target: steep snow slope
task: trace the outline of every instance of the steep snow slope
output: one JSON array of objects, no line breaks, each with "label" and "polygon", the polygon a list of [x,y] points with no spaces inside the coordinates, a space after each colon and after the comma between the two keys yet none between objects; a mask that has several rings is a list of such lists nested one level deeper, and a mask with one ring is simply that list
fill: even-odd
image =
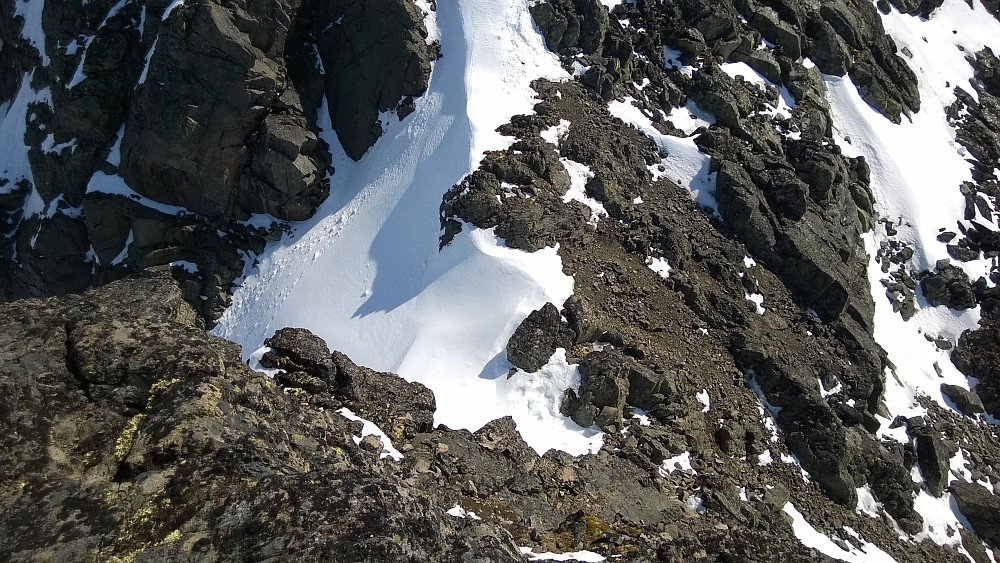
[{"label": "steep snow slope", "polygon": [[[935,239],[942,228],[954,229],[956,221],[963,222],[964,199],[957,186],[972,179],[964,148],[955,141],[955,132],[945,116],[945,108],[955,100],[954,88],[958,86],[976,95],[969,83],[973,70],[964,57],[987,46],[1000,51],[1000,24],[977,3],[972,7],[960,0],[947,0],[928,20],[894,11],[882,18],[887,30],[900,49],[912,54],[907,60],[919,79],[922,110],[898,126],[890,123],[862,100],[849,78],[825,77],[840,145],[849,156],[864,155],[870,166],[877,208],[882,218],[891,221],[900,239],[915,250],[910,271],[933,270],[937,260],[949,258],[944,245]],[[980,308],[958,311],[943,306],[931,307],[920,293],[915,317],[905,322],[886,299],[881,280],[887,277],[874,257],[869,265],[869,278],[876,307],[875,336],[896,366],[894,374],[887,369],[885,397],[890,413],[879,434],[906,443],[909,439],[903,430],[887,428],[895,416],[920,416],[927,412],[916,400],[919,395],[927,396],[946,408],[952,408],[939,389],[943,382],[968,388],[969,380],[954,367],[946,353],[924,336],[942,337],[954,343],[964,330],[977,328]],[[924,534],[939,543],[958,544],[963,518],[948,493],[938,500],[923,491],[917,497],[917,509],[926,519]],[[989,273],[991,259],[982,259],[970,262],[955,262],[974,280]],[[871,257],[885,238],[883,229],[865,239]],[[951,482],[959,472],[953,465]]]},{"label": "steep snow slope", "polygon": [[260,256],[258,269],[248,276],[214,332],[241,343],[248,354],[277,328],[304,325],[359,363],[424,383],[434,391],[438,401],[437,424],[475,429],[500,416],[512,415],[530,445],[540,452],[553,447],[580,454],[599,447],[602,438],[596,430],[585,430],[557,413],[561,393],[579,375],[559,354],[536,376],[505,377],[510,368],[503,350],[510,335],[528,313],[549,301],[560,306],[572,292],[574,280],[562,273],[560,260],[553,247],[531,254],[508,249],[489,231],[467,229],[442,251],[438,250],[439,212],[442,194],[476,166],[486,150],[504,148],[511,142],[494,131],[515,114],[531,112],[533,93],[528,84],[535,78],[561,79],[566,76],[533,27],[526,0],[463,0],[439,4],[431,36],[440,38],[443,58],[435,64],[429,91],[417,103],[417,110],[401,123],[392,115],[382,116],[386,133],[359,163],[352,162],[341,150],[329,124],[321,124],[335,155],[332,195],[313,220]]},{"label": "steep snow slope", "polygon": [[[849,79],[825,76],[841,147],[846,154],[864,155],[872,168],[872,184],[881,217],[892,222],[901,239],[913,248],[912,271],[933,269],[937,260],[949,258],[944,245],[935,239],[942,228],[952,228],[963,216],[964,200],[957,186],[972,177],[963,146],[955,142],[955,131],[948,123],[944,109],[956,99],[953,90],[956,85],[974,93],[968,85],[973,70],[963,57],[986,46],[1000,50],[1000,23],[978,5],[976,9],[961,1],[948,0],[927,20],[894,12],[884,17],[885,26],[899,47],[913,53],[910,65],[918,76],[923,109],[901,125],[893,125],[865,103]],[[933,307],[920,295],[917,314],[905,323],[886,300],[880,280],[886,277],[873,259],[869,277],[876,306],[876,337],[896,366],[897,378],[887,377],[887,399],[894,414],[913,416],[923,411],[912,402],[916,393],[926,394],[947,408],[939,389],[941,383],[968,385],[943,352],[923,335],[942,336],[953,341],[966,329],[975,327],[979,320],[978,308],[959,312],[943,306]],[[968,262],[956,262],[974,280],[989,273],[990,258]],[[871,255],[879,241],[874,236],[868,249]],[[941,377],[931,369],[935,361],[943,371]],[[962,28],[960,36],[951,31]]]}]

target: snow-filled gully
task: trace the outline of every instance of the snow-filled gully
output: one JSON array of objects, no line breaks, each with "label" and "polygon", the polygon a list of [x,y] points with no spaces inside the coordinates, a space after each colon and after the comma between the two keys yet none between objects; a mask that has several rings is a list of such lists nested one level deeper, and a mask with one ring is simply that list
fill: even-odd
[{"label": "snow-filled gully", "polygon": [[332,148],[336,173],[332,178],[331,196],[313,219],[259,257],[259,267],[246,278],[214,333],[239,342],[248,355],[277,329],[286,326],[305,326],[359,363],[428,385],[437,397],[436,423],[475,430],[492,419],[511,414],[529,445],[541,453],[552,447],[578,454],[598,449],[602,439],[599,431],[581,428],[557,411],[562,392],[580,376],[558,353],[540,373],[505,377],[510,367],[503,351],[509,337],[526,314],[550,301],[560,306],[573,291],[573,279],[563,273],[555,247],[529,254],[504,247],[490,231],[467,228],[439,253],[439,207],[443,193],[476,167],[485,151],[504,148],[512,142],[494,131],[516,114],[531,112],[534,102],[531,80],[568,78],[533,27],[526,0],[465,0],[438,4],[430,36],[440,38],[443,58],[435,63],[428,92],[418,100],[416,111],[400,123],[393,114],[382,117],[385,134],[358,163],[345,156],[322,108],[319,121]]}]

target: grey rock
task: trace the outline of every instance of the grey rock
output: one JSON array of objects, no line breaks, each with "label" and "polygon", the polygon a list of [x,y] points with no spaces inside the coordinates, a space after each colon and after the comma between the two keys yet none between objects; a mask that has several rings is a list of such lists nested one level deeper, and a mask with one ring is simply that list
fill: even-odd
[{"label": "grey rock", "polygon": [[948,487],[958,505],[959,509],[971,524],[974,531],[994,547],[1000,547],[1000,531],[995,525],[1000,517],[1000,498],[993,494],[980,485],[957,481]]},{"label": "grey rock", "polygon": [[589,353],[580,363],[581,381],[578,392],[568,388],[562,400],[561,411],[582,426],[587,427],[596,424],[605,429],[619,427],[629,393],[630,376],[635,377],[638,383],[650,385],[637,391],[636,396],[642,400],[652,397],[651,391],[657,387],[654,373],[650,380],[640,381],[644,372],[638,372],[633,376],[634,365],[619,352],[611,350]]},{"label": "grey rock", "polygon": [[536,372],[547,363],[557,348],[567,348],[572,340],[571,336],[562,318],[558,308],[547,302],[543,307],[530,313],[520,324],[508,341],[506,348],[507,358],[513,365],[527,372]]},{"label": "grey rock", "polygon": [[542,32],[547,47],[554,52],[571,51],[579,48],[584,54],[593,54],[601,49],[609,23],[608,12],[598,0],[558,0],[535,3],[530,8],[533,17]]},{"label": "grey rock", "polygon": [[819,24],[811,55],[811,58],[822,72],[839,76],[845,76],[852,66],[852,60],[849,46],[828,22],[823,22]]},{"label": "grey rock", "polygon": [[357,365],[341,352],[334,352],[332,356],[336,368],[335,385],[336,395],[356,414],[375,423],[393,439],[407,438],[433,428],[433,417],[436,406],[434,395],[428,388],[419,383],[406,381],[394,374],[376,371]]},{"label": "grey rock", "polygon": [[947,259],[938,261],[936,272],[925,277],[920,282],[920,288],[928,302],[933,306],[945,305],[952,308],[961,310],[975,307],[976,303],[968,276],[962,269],[952,265]]},{"label": "grey rock", "polygon": [[329,184],[326,178],[329,161],[327,147],[310,129],[306,119],[298,107],[293,113],[267,115],[260,129],[251,140],[252,146],[247,170],[240,179],[240,207],[258,213],[266,213],[285,220],[298,221],[311,217],[319,206],[329,196]]},{"label": "grey rock", "polygon": [[949,466],[950,459],[956,450],[955,446],[944,441],[938,432],[925,428],[918,431],[916,438],[916,450],[919,467],[929,490],[936,497],[941,497],[948,484]]},{"label": "grey rock", "polygon": [[336,376],[334,361],[324,340],[305,329],[291,328],[282,328],[264,342],[265,346],[272,348],[273,359],[267,367],[282,369],[296,369],[308,372],[316,377],[332,381]]},{"label": "grey rock", "polygon": [[590,305],[585,301],[574,295],[568,298],[564,304],[562,315],[566,318],[569,328],[575,334],[574,343],[580,343],[595,342],[600,336],[603,331],[596,325]]},{"label": "grey rock", "polygon": [[[281,66],[278,57],[290,23],[280,4],[270,4],[268,12],[253,18],[246,12],[209,2],[180,8],[162,24],[146,78],[133,99],[121,146],[123,178],[138,192],[159,202],[182,206],[194,212],[209,216],[234,215],[244,219],[257,210],[239,209],[234,203],[238,201],[239,173],[248,157],[247,140],[265,118],[284,86]],[[271,40],[266,43],[257,40],[256,32],[262,32]]]},{"label": "grey rock", "polygon": [[968,390],[956,385],[948,384],[942,384],[941,389],[942,393],[955,404],[959,411],[971,416],[985,411],[982,401],[976,393]]},{"label": "grey rock", "polygon": [[784,55],[797,59],[802,56],[802,50],[801,37],[792,25],[782,20],[778,14],[769,6],[759,4],[754,0],[747,0],[737,3],[737,7],[750,24],[761,33],[763,37],[781,48]]},{"label": "grey rock", "polygon": [[[420,95],[426,90],[430,75],[431,54],[425,39],[427,34],[420,10],[409,0],[376,0],[367,2],[352,2],[340,1],[327,4],[313,3],[308,21],[326,72],[325,79],[329,113],[333,126],[346,153],[355,160],[359,160],[383,132],[378,119],[379,113],[395,110],[405,98]],[[379,76],[380,80],[370,80],[371,76]]]}]

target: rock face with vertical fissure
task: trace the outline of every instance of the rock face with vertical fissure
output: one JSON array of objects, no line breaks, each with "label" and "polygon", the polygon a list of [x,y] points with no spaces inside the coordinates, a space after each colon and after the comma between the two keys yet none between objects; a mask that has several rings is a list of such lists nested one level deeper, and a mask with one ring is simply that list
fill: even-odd
[{"label": "rock face with vertical fissure", "polygon": [[[0,257],[0,291],[6,298],[64,293],[103,283],[139,269],[180,261],[196,265],[189,273],[192,296],[202,315],[211,323],[225,309],[230,282],[242,273],[245,256],[260,252],[266,240],[280,237],[287,223],[310,218],[330,193],[331,156],[326,142],[318,137],[317,111],[326,106],[342,145],[353,158],[360,158],[382,133],[378,121],[426,90],[433,47],[427,44],[422,12],[409,0],[319,2],[294,0],[260,2],[125,0],[121,2],[45,3],[39,15],[47,41],[41,46],[18,38],[20,18],[5,17],[1,25],[0,102],[27,102],[27,113],[7,118],[26,120],[27,161],[22,171],[1,171],[0,226],[5,236]],[[43,212],[25,213],[36,194]]]}]

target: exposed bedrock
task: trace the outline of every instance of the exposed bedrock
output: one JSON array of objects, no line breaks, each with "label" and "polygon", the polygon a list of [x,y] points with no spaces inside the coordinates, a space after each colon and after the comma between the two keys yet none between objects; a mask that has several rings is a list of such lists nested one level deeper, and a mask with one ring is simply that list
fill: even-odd
[{"label": "exposed bedrock", "polygon": [[[10,242],[2,255],[1,291],[6,298],[77,291],[152,265],[182,260],[198,267],[191,275],[207,301],[200,307],[210,323],[225,307],[230,282],[242,273],[244,257],[258,253],[266,240],[280,237],[287,221],[308,219],[329,194],[330,155],[326,143],[317,136],[316,112],[326,106],[342,145],[353,158],[360,158],[381,133],[379,117],[398,110],[399,119],[412,109],[413,99],[426,89],[434,47],[427,44],[422,12],[408,0],[333,3],[293,0],[224,2],[205,0],[174,4],[163,0],[44,4],[41,22],[47,41],[38,46],[19,38],[21,20],[8,11],[0,26],[3,55],[0,65],[0,102],[31,98],[25,118],[29,176],[0,178],[0,226]],[[148,199],[136,202],[131,191]],[[252,226],[243,222],[256,215]]]},{"label": "exposed bedrock", "polygon": [[[4,356],[1,381],[0,416],[6,429],[0,455],[5,470],[0,478],[0,549],[10,560],[200,560],[322,558],[334,553],[342,561],[523,560],[509,533],[496,524],[461,521],[446,514],[448,507],[407,483],[392,460],[381,461],[379,440],[353,441],[363,426],[303,400],[312,396],[302,389],[279,384],[241,364],[238,345],[206,335],[171,277],[162,273],[115,282],[85,294],[56,299],[19,301],[1,305],[0,355]],[[397,444],[430,426],[411,426],[422,411],[384,411],[379,401],[401,394],[433,410],[433,395],[388,373],[373,380],[345,358],[332,356],[321,340],[295,331],[284,331],[271,340],[286,367],[329,368],[352,380],[349,395],[335,388],[333,397],[359,412],[381,412],[380,426],[388,431],[398,427]]]},{"label": "exposed bedrock", "polygon": [[[969,85],[975,92],[975,97],[962,85],[955,85],[956,100],[947,110],[949,118],[956,129],[956,139],[969,150],[973,181],[963,183],[961,190],[966,201],[964,218],[971,227],[957,232],[947,231],[948,253],[957,260],[975,260],[981,257],[996,260],[1000,253],[1000,237],[989,225],[995,220],[994,212],[1000,197],[1000,181],[995,173],[1000,169],[1000,62],[991,49],[986,48],[966,57],[974,69],[974,76]],[[936,272],[923,280],[922,285],[929,284],[928,300],[934,297],[941,301],[947,300],[949,306],[973,307],[979,305],[982,318],[977,329],[965,332],[960,338],[950,359],[965,374],[978,380],[975,390],[987,412],[1000,416],[1000,317],[1000,293],[995,285],[1000,281],[1000,272],[994,264],[987,278],[971,280],[954,265],[946,264],[943,270],[939,264]]]},{"label": "exposed bedrock", "polygon": [[[686,0],[666,4],[650,3],[624,4],[615,8],[608,21],[598,10],[596,1],[561,0],[538,3],[531,10],[550,50],[569,56],[581,49],[580,63],[590,67],[581,80],[606,100],[618,96],[632,82],[649,72],[647,67],[662,63],[662,45],[678,50],[687,63],[714,57],[726,62],[743,61],[774,82],[789,85],[789,70],[801,69],[801,57],[809,57],[822,72],[842,76],[849,73],[864,100],[897,124],[903,115],[920,110],[916,76],[899,55],[885,31],[875,5],[869,2],[853,3],[839,0],[817,3],[789,0],[773,2],[739,0],[708,4],[695,0]],[[902,12],[927,14],[940,4],[930,0],[911,6],[898,5]],[[626,17],[631,24],[623,27],[617,18]],[[770,48],[759,47],[762,38],[774,46]]]},{"label": "exposed bedrock", "polygon": [[[443,245],[465,220],[483,228],[496,228],[508,245],[529,249],[559,243],[565,266],[578,280],[576,294],[564,307],[565,324],[553,313],[544,327],[530,316],[511,341],[534,335],[537,347],[550,355],[568,323],[574,333],[571,360],[580,364],[581,385],[564,396],[561,410],[583,426],[595,424],[612,433],[627,423],[629,407],[639,407],[666,421],[691,404],[692,396],[719,376],[720,365],[701,367],[670,335],[670,326],[703,326],[724,340],[723,356],[742,382],[758,387],[772,406],[789,448],[833,501],[855,507],[858,488],[867,485],[904,530],[919,531],[922,518],[913,510],[913,487],[901,453],[876,439],[882,407],[884,353],[871,336],[873,305],[870,299],[860,234],[870,227],[872,209],[865,161],[845,158],[822,130],[804,130],[810,120],[795,121],[803,139],[776,136],[773,143],[742,141],[766,123],[749,109],[765,95],[754,86],[709,72],[704,84],[733,106],[734,121],[703,130],[695,141],[713,157],[722,222],[698,210],[687,191],[665,178],[653,181],[649,174],[660,156],[649,139],[609,115],[584,85],[535,83],[542,100],[532,116],[517,116],[501,131],[518,139],[508,150],[489,153],[476,171],[447,193],[442,204]],[[586,166],[593,175],[585,182],[586,195],[602,203],[607,216],[597,215],[597,226],[581,204],[561,202],[570,186],[557,167],[560,157]],[[735,416],[714,439],[728,452],[761,452],[747,421]],[[641,284],[628,259],[643,270],[652,258],[669,260],[669,276]],[[764,301],[788,299],[783,313],[756,313],[745,297],[751,292],[768,294]],[[571,122],[554,147],[539,134],[564,121]],[[657,294],[683,304],[668,316]],[[746,257],[753,256],[759,264],[748,267]],[[674,365],[663,357],[684,357]]]}]

